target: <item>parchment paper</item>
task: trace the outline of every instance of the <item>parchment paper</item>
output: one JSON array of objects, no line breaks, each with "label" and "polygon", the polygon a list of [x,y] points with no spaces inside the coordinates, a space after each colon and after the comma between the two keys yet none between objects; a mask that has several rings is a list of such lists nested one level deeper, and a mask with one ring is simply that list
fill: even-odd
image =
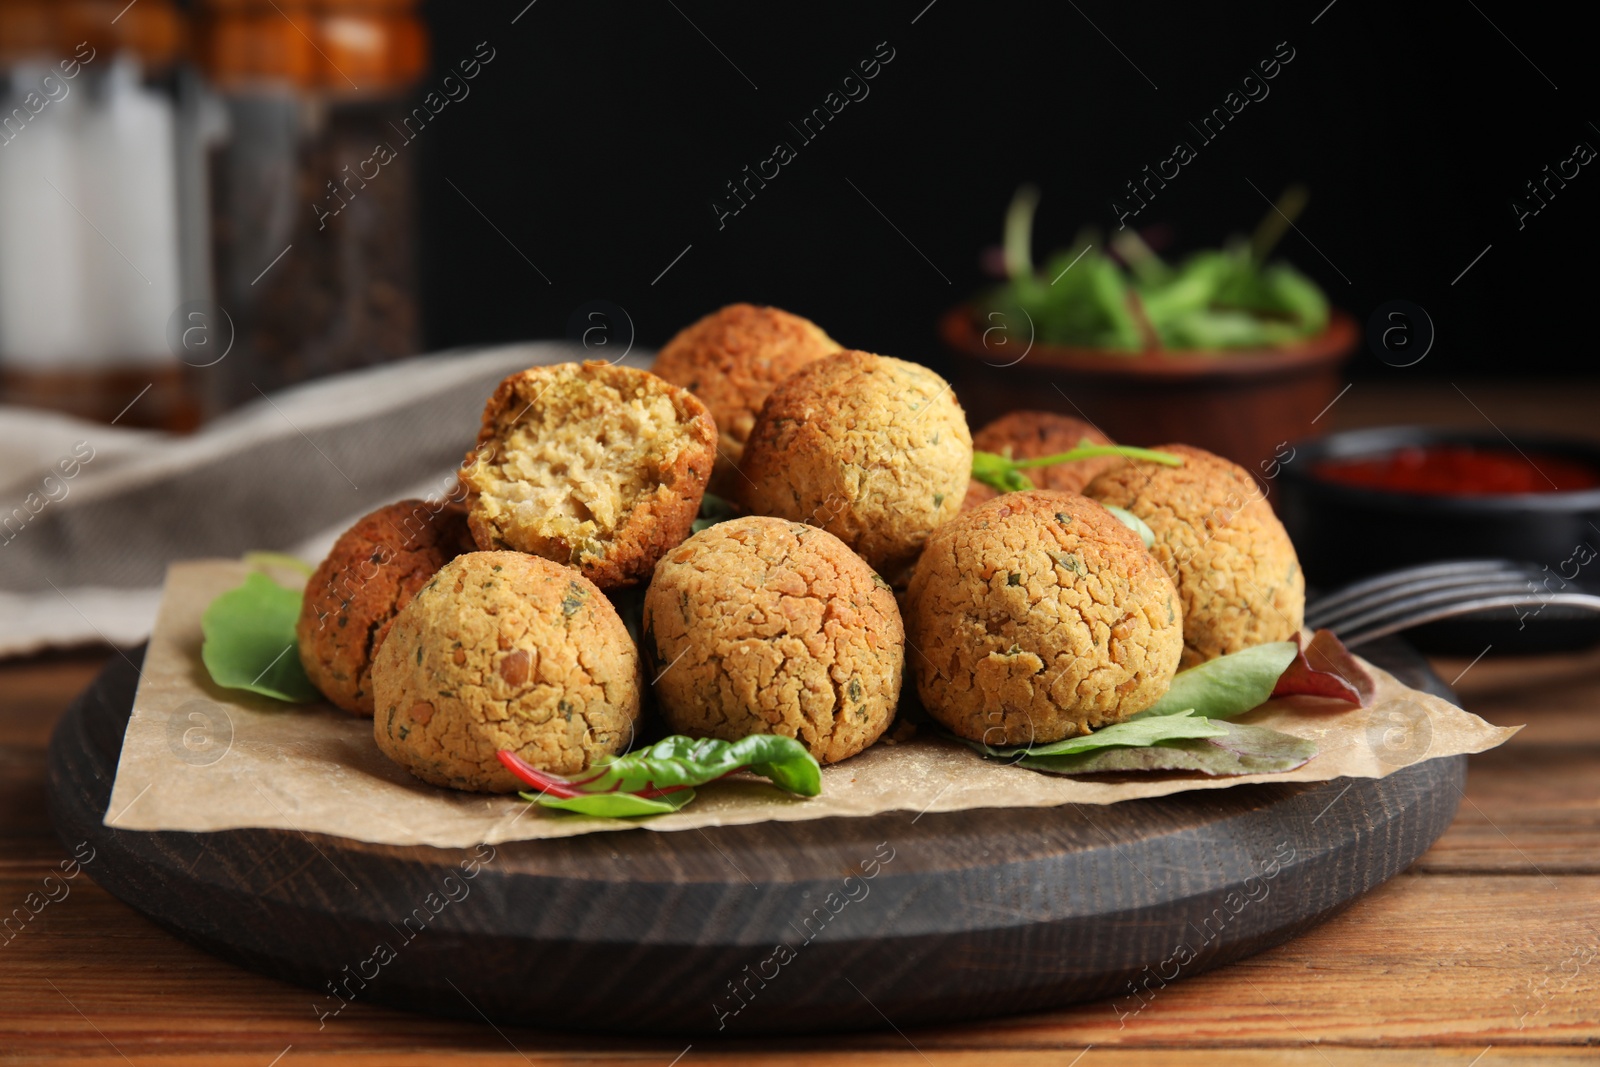
[{"label": "parchment paper", "polygon": [[639,820],[616,820],[547,811],[515,798],[465,794],[425,785],[381,755],[373,740],[371,723],[322,704],[291,706],[212,684],[200,660],[201,615],[213,596],[241,584],[251,567],[238,561],[178,563],[169,570],[160,614],[150,641],[105,822],[119,829],[205,831],[257,827],[329,834],[382,844],[455,847],[642,827],[659,832],[722,825],[868,815],[895,810],[950,811],[980,808],[1099,804],[1264,781],[1323,781],[1343,776],[1375,778],[1428,758],[1483,751],[1507,740],[1518,728],[1499,728],[1434,696],[1410,689],[1376,667],[1377,697],[1365,710],[1305,696],[1278,700],[1237,719],[1316,740],[1319,755],[1294,772],[1221,778],[1186,776],[1110,782],[1056,777],[992,762],[925,729],[905,743],[880,743],[842,764],[824,768],[822,796],[797,799],[762,781],[729,779],[701,789],[696,800],[680,812]]}]

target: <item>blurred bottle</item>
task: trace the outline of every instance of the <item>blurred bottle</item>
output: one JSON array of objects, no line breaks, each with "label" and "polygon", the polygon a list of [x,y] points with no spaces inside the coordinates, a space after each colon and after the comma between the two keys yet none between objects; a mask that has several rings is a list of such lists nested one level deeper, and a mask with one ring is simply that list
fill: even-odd
[{"label": "blurred bottle", "polygon": [[211,152],[209,172],[216,311],[234,330],[234,351],[204,378],[208,409],[226,409],[294,382],[413,354],[421,343],[416,296],[415,150],[406,133],[410,91],[427,64],[427,39],[413,0],[202,0],[201,48],[204,68],[224,107],[226,132]]},{"label": "blurred bottle", "polygon": [[196,261],[198,217],[183,214],[197,171],[183,162],[194,143],[185,130],[196,83],[178,62],[185,27],[170,0],[143,0],[130,8],[96,0],[0,0],[0,281],[0,400],[53,408],[87,418],[172,429],[191,429],[199,414],[184,382],[184,368],[167,341],[167,321],[186,295],[204,291],[204,261]]}]

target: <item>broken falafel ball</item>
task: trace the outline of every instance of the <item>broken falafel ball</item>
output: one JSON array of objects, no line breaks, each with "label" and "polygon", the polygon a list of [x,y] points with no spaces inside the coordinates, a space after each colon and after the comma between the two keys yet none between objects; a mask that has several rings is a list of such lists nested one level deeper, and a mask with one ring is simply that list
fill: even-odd
[{"label": "broken falafel ball", "polygon": [[524,551],[575,567],[603,589],[622,588],[647,578],[662,554],[689,535],[716,456],[716,430],[709,411],[694,395],[648,372],[592,361],[535,367],[505,378],[487,403],[476,447],[468,455],[459,478],[468,491],[469,522],[479,549]]}]

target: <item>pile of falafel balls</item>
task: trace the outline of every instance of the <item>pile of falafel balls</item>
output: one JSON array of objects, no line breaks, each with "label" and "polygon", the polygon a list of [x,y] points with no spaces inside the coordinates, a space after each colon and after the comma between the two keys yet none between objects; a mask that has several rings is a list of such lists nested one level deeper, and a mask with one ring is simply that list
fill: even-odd
[{"label": "pile of falafel balls", "polygon": [[[344,534],[307,584],[298,631],[300,657],[311,679],[334,705],[373,719],[378,748],[423,781],[456,789],[499,793],[523,788],[496,756],[508,749],[547,773],[570,775],[643,739],[650,730],[729,740],[766,732],[797,738],[823,764],[847,759],[881,739],[906,696],[953,734],[999,746],[1050,742],[1125,720],[1162,697],[1179,668],[1300,632],[1305,588],[1292,545],[1246,470],[1192,446],[1166,445],[1181,467],[1106,455],[1039,469],[1039,489],[1002,494],[971,479],[973,447],[1023,460],[1108,440],[1085,422],[1048,412],[1013,412],[972,435],[950,385],[919,364],[841,347],[812,322],[775,308],[727,306],[678,333],[648,371],[595,362],[541,366],[507,377],[488,401],[479,435],[447,500],[405,500],[373,512]],[[707,487],[742,513],[693,533]],[[1154,533],[1151,546],[1103,504],[1131,511]],[[642,591],[642,612],[633,631],[618,610]]]}]

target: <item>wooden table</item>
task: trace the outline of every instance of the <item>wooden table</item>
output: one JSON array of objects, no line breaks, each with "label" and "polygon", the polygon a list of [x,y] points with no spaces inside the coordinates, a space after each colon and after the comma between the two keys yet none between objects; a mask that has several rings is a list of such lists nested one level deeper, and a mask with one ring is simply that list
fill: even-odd
[{"label": "wooden table", "polygon": [[[56,718],[107,658],[100,650],[0,665],[0,916],[23,910],[0,934],[0,1061],[12,1063],[252,1065],[328,1062],[395,1065],[671,1063],[897,1063],[1106,1065],[1229,1064],[1537,1064],[1600,1060],[1600,654],[1437,662],[1468,708],[1497,724],[1528,724],[1510,744],[1472,759],[1465,796],[1452,829],[1412,869],[1305,937],[1228,968],[1173,983],[1136,1016],[1121,1021],[1105,1001],[1054,1013],[939,1029],[737,1044],[587,1038],[407,1015],[356,1003],[319,1029],[311,992],[232,968],[171,937],[102,891],[87,876],[47,881],[68,853],[53,835],[44,807],[45,745]],[[1420,394],[1360,384],[1337,407],[1345,425],[1419,419],[1482,425],[1465,399],[1437,387]],[[1595,393],[1467,388],[1466,392],[1501,424],[1562,425],[1588,434]]]}]

